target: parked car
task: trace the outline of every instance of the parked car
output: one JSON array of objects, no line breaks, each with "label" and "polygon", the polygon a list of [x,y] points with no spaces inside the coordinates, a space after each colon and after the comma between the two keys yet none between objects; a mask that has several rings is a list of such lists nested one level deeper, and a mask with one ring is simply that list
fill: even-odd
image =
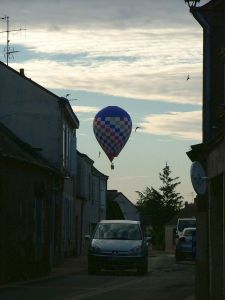
[{"label": "parked car", "polygon": [[143,237],[143,235],[139,221],[121,220],[103,220],[97,224],[96,229],[92,237],[85,235],[86,239],[90,239],[88,254],[88,270],[89,274],[93,274],[103,269],[131,269],[135,268],[139,274],[146,274],[148,270],[148,243],[151,237]]},{"label": "parked car", "polygon": [[184,229],[187,228],[196,228],[196,218],[192,217],[194,218],[179,218],[177,222],[176,231],[177,238],[181,237],[182,234]]},{"label": "parked car", "polygon": [[190,227],[184,229],[181,235],[178,239],[176,243],[175,255],[176,261],[187,259],[193,259],[193,241],[192,243],[193,236],[196,232],[196,228],[194,227]]}]

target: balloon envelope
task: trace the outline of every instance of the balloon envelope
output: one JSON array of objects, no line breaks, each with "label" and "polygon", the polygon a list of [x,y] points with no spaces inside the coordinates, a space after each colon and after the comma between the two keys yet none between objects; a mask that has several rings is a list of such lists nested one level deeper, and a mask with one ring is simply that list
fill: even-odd
[{"label": "balloon envelope", "polygon": [[108,106],[98,112],[95,117],[93,123],[93,128],[95,136],[100,145],[108,157],[111,162],[119,154],[129,138],[132,128],[132,121],[129,115],[126,111],[119,107],[115,106]]}]

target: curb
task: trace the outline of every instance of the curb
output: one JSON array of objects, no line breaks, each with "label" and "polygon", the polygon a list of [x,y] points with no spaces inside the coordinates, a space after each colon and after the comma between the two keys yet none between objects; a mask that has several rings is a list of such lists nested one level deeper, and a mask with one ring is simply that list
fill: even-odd
[{"label": "curb", "polygon": [[51,279],[57,278],[69,275],[80,273],[87,271],[86,256],[80,256],[76,257],[72,257],[66,258],[61,262],[59,264],[52,268],[50,273],[42,276],[31,279],[12,282],[0,285],[0,289],[12,287],[16,285],[23,285],[31,283],[33,283],[46,280]]}]

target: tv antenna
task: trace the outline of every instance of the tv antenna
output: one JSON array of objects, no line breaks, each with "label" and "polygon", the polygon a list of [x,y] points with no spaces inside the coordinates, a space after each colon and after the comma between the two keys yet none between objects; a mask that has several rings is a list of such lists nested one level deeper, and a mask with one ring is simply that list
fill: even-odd
[{"label": "tv antenna", "polygon": [[5,21],[6,23],[6,29],[5,31],[1,31],[0,33],[5,33],[7,34],[7,38],[6,47],[5,46],[4,51],[6,58],[7,64],[8,66],[9,59],[10,57],[14,58],[13,55],[13,54],[18,52],[20,51],[15,51],[13,47],[10,47],[9,42],[10,44],[10,42],[9,36],[10,32],[17,31],[27,30],[22,28],[10,30],[9,25],[9,16],[4,15],[6,16],[0,18],[1,19]]}]

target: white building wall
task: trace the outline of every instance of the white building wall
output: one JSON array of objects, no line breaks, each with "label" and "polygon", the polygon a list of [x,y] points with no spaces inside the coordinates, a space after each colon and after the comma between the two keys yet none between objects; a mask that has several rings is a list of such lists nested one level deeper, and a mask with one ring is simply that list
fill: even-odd
[{"label": "white building wall", "polygon": [[88,234],[92,234],[96,224],[102,219],[105,219],[105,213],[106,209],[105,204],[106,198],[107,180],[101,179],[101,175],[97,172],[93,171],[93,161],[86,156],[81,155],[80,157],[78,154],[79,166],[79,174],[78,172],[79,180],[79,196],[85,199],[83,202],[83,214],[82,218],[83,222],[82,227],[82,248],[84,253],[87,249],[88,243],[84,240],[84,236]]},{"label": "white building wall", "polygon": [[106,219],[106,211],[107,195],[107,181],[104,179],[100,179],[100,219],[102,220]]}]

